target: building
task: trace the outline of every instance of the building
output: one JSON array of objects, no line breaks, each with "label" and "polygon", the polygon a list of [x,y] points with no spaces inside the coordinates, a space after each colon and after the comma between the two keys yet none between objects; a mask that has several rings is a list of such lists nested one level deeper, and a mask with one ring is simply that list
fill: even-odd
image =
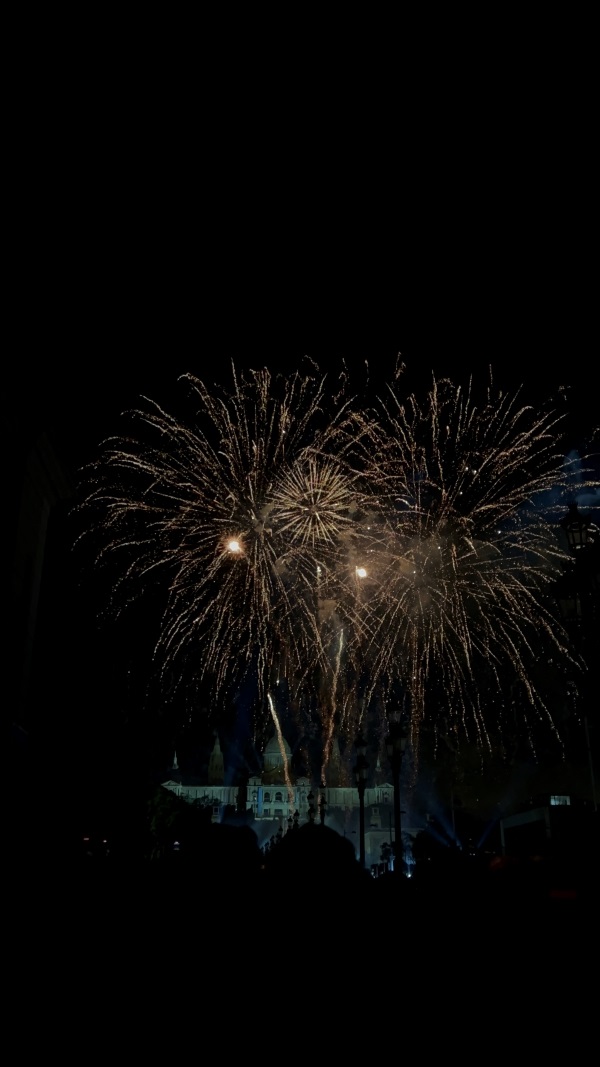
[{"label": "building", "polygon": [[[244,808],[252,814],[252,822],[261,847],[294,826],[294,822],[301,824],[312,819],[323,822],[342,835],[351,839],[358,857],[360,851],[359,834],[359,793],[356,787],[341,784],[343,777],[340,773],[341,759],[338,741],[334,739],[329,767],[331,783],[324,787],[314,785],[310,778],[292,773],[291,766],[292,751],[285,738],[274,734],[264,748],[262,773],[248,776]],[[209,760],[206,781],[201,783],[180,773],[175,757],[170,777],[162,783],[164,788],[185,799],[213,806],[213,821],[222,821],[226,808],[239,810],[241,795],[239,785],[227,784],[225,760],[217,736]],[[379,758],[373,773],[373,781],[365,790],[365,865],[367,869],[378,867],[382,861],[382,848],[394,841],[394,786],[386,781]],[[411,862],[411,841],[422,828],[402,825],[402,836],[407,863]]]},{"label": "building", "polygon": [[594,848],[597,853],[597,817],[590,805],[573,802],[569,795],[550,795],[544,798],[537,798],[538,802],[530,808],[500,819],[501,854],[526,859],[536,856],[549,857],[556,855],[574,861],[576,857],[588,853]]}]

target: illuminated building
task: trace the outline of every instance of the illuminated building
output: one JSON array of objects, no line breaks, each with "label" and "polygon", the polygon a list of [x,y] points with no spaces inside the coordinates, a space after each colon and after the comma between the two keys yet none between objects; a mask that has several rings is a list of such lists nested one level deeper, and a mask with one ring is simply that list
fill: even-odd
[{"label": "illuminated building", "polygon": [[[292,828],[295,822],[302,824],[312,819],[319,823],[322,814],[326,825],[352,840],[358,857],[359,845],[359,792],[355,786],[344,785],[338,741],[334,738],[328,776],[331,784],[321,787],[316,786],[309,777],[294,774],[291,769],[292,752],[286,740],[274,734],[264,749],[262,772],[249,776],[246,787],[246,810],[252,813],[252,824],[261,846]],[[162,783],[164,788],[189,801],[213,805],[213,821],[221,822],[226,809],[239,809],[239,785],[226,783],[226,767],[218,736],[210,757],[205,782],[199,783],[179,771],[175,759],[171,777]],[[381,863],[383,846],[393,841],[394,790],[392,784],[386,781],[378,758],[372,778],[365,791],[366,828],[365,833],[365,865],[368,869]],[[410,859],[410,842],[423,827],[403,826],[402,831],[407,858]]]}]

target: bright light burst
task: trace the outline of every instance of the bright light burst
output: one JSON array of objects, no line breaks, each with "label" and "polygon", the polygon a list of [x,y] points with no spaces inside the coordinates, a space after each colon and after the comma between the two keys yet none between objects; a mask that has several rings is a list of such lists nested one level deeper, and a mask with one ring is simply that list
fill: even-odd
[{"label": "bright light burst", "polygon": [[328,546],[334,549],[345,532],[351,532],[355,526],[353,516],[357,509],[356,493],[343,469],[337,463],[310,456],[303,461],[299,461],[281,475],[271,494],[270,518],[280,538],[288,538],[291,544],[309,546],[314,551]]},{"label": "bright light burst", "polygon": [[[540,413],[488,386],[480,405],[472,390],[434,379],[425,401],[400,397],[398,376],[371,410],[346,394],[345,379],[333,395],[326,388],[327,379],[312,364],[310,375],[273,376],[266,370],[233,375],[232,390],[211,389],[190,374],[183,376],[193,414],[185,419],[170,415],[152,401],[130,415],[139,432],[106,441],[98,461],[84,472],[82,509],[92,534],[98,518],[102,537],[98,559],[116,575],[114,604],[119,608],[153,581],[166,588],[166,603],[155,651],[160,670],[182,677],[191,673],[211,687],[216,703],[226,700],[248,678],[254,679],[259,702],[267,709],[274,676],[284,672],[292,700],[318,719],[328,748],[335,727],[349,732],[370,715],[385,729],[391,709],[402,703],[410,716],[415,747],[424,720],[450,717],[485,744],[510,707],[527,727],[541,718],[553,726],[551,710],[533,668],[543,654],[569,660],[569,648],[552,606],[551,589],[566,555],[557,535],[557,515],[574,493],[574,469],[560,448],[560,418],[551,412]],[[579,487],[597,484],[586,480],[577,460]]]},{"label": "bright light burst", "polygon": [[547,692],[536,684],[541,656],[570,661],[569,641],[557,620],[553,586],[568,555],[558,536],[557,520],[575,491],[596,484],[586,480],[577,460],[567,460],[560,446],[560,418],[550,411],[541,413],[492,388],[491,380],[480,405],[471,391],[446,380],[434,381],[423,404],[414,395],[403,400],[393,385],[378,406],[362,467],[381,504],[377,537],[373,539],[370,569],[373,580],[367,611],[368,625],[369,699],[379,690],[396,694],[409,710],[415,742],[425,717],[456,720],[464,733],[489,746],[489,729],[500,730],[510,715],[516,716],[533,743],[533,725],[541,719],[555,730]]},{"label": "bright light burst", "polygon": [[247,678],[254,678],[260,699],[264,700],[273,676],[283,670],[289,684],[298,690],[322,663],[327,652],[320,623],[325,608],[318,595],[337,597],[340,549],[358,526],[358,481],[344,466],[344,457],[356,435],[355,418],[341,384],[336,398],[325,392],[325,377],[293,375],[273,377],[266,369],[239,376],[233,367],[232,391],[211,390],[190,374],[182,376],[193,414],[184,421],[169,414],[152,401],[129,415],[139,431],[105,441],[99,460],[84,472],[84,511],[91,520],[89,531],[93,537],[98,520],[103,537],[97,560],[115,574],[113,605],[118,611],[151,582],[167,587],[167,601],[154,654],[164,677],[193,675],[210,686],[215,701],[226,701]]}]

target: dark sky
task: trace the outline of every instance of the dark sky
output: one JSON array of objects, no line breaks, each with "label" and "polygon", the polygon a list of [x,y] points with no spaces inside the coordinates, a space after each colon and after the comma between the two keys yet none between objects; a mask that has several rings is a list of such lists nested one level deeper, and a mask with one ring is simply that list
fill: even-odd
[{"label": "dark sky", "polygon": [[[361,80],[343,73],[340,99],[327,61],[324,84],[308,103],[303,68],[293,70],[288,88],[283,69],[261,77],[226,53],[187,87],[185,66],[167,78],[153,51],[140,48],[136,24],[133,51],[96,24],[78,51],[60,31],[49,49],[44,33],[28,42],[20,91],[21,120],[13,164],[18,233],[5,296],[15,326],[4,369],[9,407],[37,414],[75,465],[105,433],[115,413],[145,391],[160,401],[178,374],[189,370],[206,379],[221,374],[231,358],[241,365],[287,369],[306,353],[324,366],[343,357],[383,375],[400,351],[417,385],[435,374],[459,376],[493,367],[499,384],[552,394],[560,384],[573,385],[582,419],[595,415],[597,344],[595,245],[596,196],[588,68],[578,52],[538,48],[538,27],[534,62],[523,52],[507,79],[505,54],[476,61],[475,81],[437,64],[429,54],[418,81],[399,93],[394,62],[385,91],[376,80],[371,99]],[[423,110],[414,147],[398,132],[418,101]]]},{"label": "dark sky", "polygon": [[510,274],[488,260],[454,275],[448,262],[443,272],[411,270],[353,274],[348,268],[329,271],[317,262],[312,275],[301,270],[250,274],[242,281],[236,273],[210,272],[201,257],[188,277],[185,270],[190,262],[146,261],[139,250],[135,260],[113,258],[109,274],[99,269],[108,262],[83,260],[88,269],[79,276],[73,264],[65,274],[65,288],[50,282],[39,312],[43,327],[24,324],[38,343],[30,346],[15,374],[17,408],[48,430],[61,458],[75,476],[78,466],[96,455],[101,439],[119,426],[118,415],[145,394],[167,408],[178,391],[177,376],[188,371],[207,381],[230,382],[232,359],[238,368],[269,367],[273,372],[294,370],[307,355],[335,376],[345,359],[358,384],[363,381],[365,360],[375,383],[390,380],[398,354],[406,365],[406,390],[422,394],[435,376],[486,383],[491,363],[496,386],[513,391],[523,385],[523,397],[534,402],[553,398],[570,412],[569,429],[573,444],[598,424],[597,389],[590,367],[595,334],[591,306],[586,308],[583,271],[557,276],[539,257],[535,271],[513,262]]},{"label": "dark sky", "polygon": [[[486,40],[460,71],[453,50],[442,78],[428,40],[418,71],[401,87],[396,54],[386,63],[388,83],[368,85],[358,50],[324,46],[322,82],[317,88],[312,39],[295,70],[286,72],[288,49],[261,65],[241,34],[239,67],[229,30],[186,65],[176,47],[171,73],[162,40],[147,48],[138,19],[131,34],[95,18],[93,26],[28,27],[19,60],[8,210],[17,237],[7,259],[3,417],[8,465],[18,465],[22,436],[44,429],[73,476],[142,392],[167,406],[179,374],[190,371],[207,381],[226,378],[232,358],[237,366],[291,370],[305,354],[334,372],[342,361],[386,381],[399,353],[407,366],[406,390],[423,391],[434,374],[460,380],[487,375],[490,363],[501,388],[525,387],[524,399],[568,397],[573,443],[597,424],[597,202],[591,83],[579,26],[572,46],[542,41],[537,27],[524,44],[511,26],[497,63],[491,62]],[[34,781],[64,781],[65,796],[78,794],[90,766],[106,767],[119,788],[134,775],[136,762],[120,748],[126,699],[118,657],[128,652],[128,632],[99,633],[94,624],[94,603],[77,589],[66,523],[52,523],[40,607],[41,673],[33,709],[43,742]],[[334,54],[350,64],[338,76]],[[409,119],[415,121],[415,144],[408,134]],[[215,43],[216,63],[204,62]]]},{"label": "dark sky", "polygon": [[189,278],[182,263],[172,275],[163,263],[155,276],[150,264],[139,259],[132,264],[111,263],[109,278],[96,266],[79,278],[74,267],[65,276],[63,288],[48,281],[33,322],[23,322],[23,347],[14,369],[8,372],[10,391],[26,416],[33,414],[49,429],[62,455],[75,466],[89,455],[121,410],[135,404],[141,393],[167,405],[179,373],[190,372],[207,381],[229,381],[231,360],[240,368],[268,366],[273,372],[293,370],[305,355],[335,374],[344,360],[360,383],[367,363],[372,381],[388,381],[399,353],[406,366],[405,390],[423,393],[434,374],[463,382],[471,375],[484,384],[491,364],[496,385],[510,391],[523,386],[525,399],[567,401],[575,430],[598,423],[598,390],[593,369],[597,346],[591,303],[586,305],[585,277],[553,277],[540,261],[530,287],[518,264],[505,264],[511,279],[472,264],[469,273],[444,276],[378,272],[377,279],[346,273],[329,278],[315,267],[312,285],[296,271],[283,278],[272,272],[242,281],[222,274],[207,278],[200,263]]},{"label": "dark sky", "polygon": [[18,321],[14,357],[4,370],[8,417],[47,430],[59,455],[74,476],[80,465],[95,456],[101,440],[119,426],[118,415],[145,394],[168,408],[180,374],[190,371],[207,382],[230,380],[231,366],[289,372],[307,356],[335,376],[344,360],[360,385],[367,362],[373,383],[389,381],[398,356],[406,364],[405,388],[422,395],[435,376],[486,383],[490,364],[499,389],[522,389],[525,401],[551,401],[568,408],[570,443],[584,442],[598,422],[597,323],[584,231],[574,225],[549,229],[541,211],[490,212],[484,225],[463,191],[461,216],[444,212],[442,203],[406,230],[404,240],[380,218],[368,234],[341,226],[342,215],[332,208],[337,223],[305,225],[292,213],[279,219],[274,209],[243,214],[249,205],[203,200],[186,228],[175,199],[170,227],[150,211],[149,188],[140,188],[139,200],[124,198],[115,186],[94,202],[84,194],[101,191],[101,180],[81,177],[80,184],[61,188],[53,212],[44,201],[35,206],[36,254],[26,256],[15,305]]},{"label": "dark sky", "polygon": [[[3,370],[10,449],[12,426],[46,430],[70,473],[95,455],[100,441],[117,427],[117,415],[145,394],[168,407],[179,375],[188,371],[207,381],[228,380],[231,360],[239,367],[291,371],[305,355],[336,374],[344,360],[360,384],[366,361],[373,380],[388,381],[399,354],[406,365],[406,390],[421,393],[435,376],[486,381],[490,364],[499,388],[524,388],[524,400],[568,397],[573,442],[598,423],[596,374],[597,336],[595,273],[590,267],[590,169],[571,114],[561,132],[570,145],[569,163],[555,164],[558,112],[548,113],[548,146],[532,144],[528,129],[511,129],[514,158],[480,132],[477,142],[427,162],[415,156],[407,168],[420,195],[406,191],[393,158],[384,169],[374,150],[369,156],[370,184],[358,179],[365,162],[328,156],[328,137],[315,157],[294,137],[265,125],[263,141],[249,115],[244,139],[232,122],[208,130],[197,117],[189,124],[161,99],[110,89],[104,64],[87,76],[82,63],[76,79],[56,74],[32,98],[17,170],[24,207],[6,298],[13,316],[12,349]],[[78,758],[71,727],[91,705],[115,727],[121,710],[111,698],[110,650],[92,628],[93,605],[72,593],[68,543],[54,530],[54,568],[46,574],[42,606],[47,634],[62,626],[46,657],[56,663],[54,701],[60,705],[60,680],[67,667],[76,683],[69,688],[68,723],[60,733],[63,757]],[[118,727],[105,730],[98,763],[116,743]]]},{"label": "dark sky", "polygon": [[[271,83],[257,109],[244,110],[241,91],[223,99],[226,64],[204,98],[194,85],[191,113],[154,73],[139,80],[127,54],[120,76],[111,46],[94,56],[85,48],[42,65],[43,40],[23,64],[21,143],[12,160],[18,192],[18,237],[5,296],[14,326],[3,374],[10,461],[13,426],[45,430],[73,475],[143,392],[167,407],[179,374],[190,371],[207,381],[228,379],[230,365],[291,371],[305,354],[335,373],[344,359],[360,378],[366,360],[375,379],[388,380],[399,353],[407,367],[406,390],[423,391],[435,375],[486,380],[490,363],[499,388],[524,388],[525,400],[568,397],[571,441],[579,441],[598,423],[596,274],[592,220],[596,215],[595,168],[581,77],[544,79],[542,89],[507,100],[505,57],[487,102],[468,84],[466,99],[446,112],[437,93],[424,127],[429,152],[401,152],[396,113],[376,131],[370,104],[325,111],[325,127],[318,136],[301,98],[294,113],[276,111]],[[118,766],[122,695],[111,683],[111,649],[127,647],[127,633],[101,638],[93,626],[94,605],[75,592],[66,529],[55,528],[41,602],[45,665],[54,669],[49,692],[42,685],[37,713],[55,733],[51,771],[85,776],[86,759],[127,774],[126,756]]]}]

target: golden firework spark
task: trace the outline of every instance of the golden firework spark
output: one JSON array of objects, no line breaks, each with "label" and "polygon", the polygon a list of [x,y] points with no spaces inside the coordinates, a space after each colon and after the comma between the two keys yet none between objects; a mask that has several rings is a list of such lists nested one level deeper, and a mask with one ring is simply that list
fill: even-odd
[{"label": "golden firework spark", "polygon": [[571,465],[561,447],[560,418],[551,411],[537,411],[488,385],[479,399],[473,388],[434,379],[424,401],[400,395],[397,376],[371,409],[339,387],[333,391],[312,364],[310,373],[274,377],[265,369],[240,376],[232,366],[232,389],[211,388],[189,373],[182,378],[192,410],[188,418],[171,415],[149,399],[130,416],[137,430],[106,441],[96,462],[83,473],[83,511],[90,535],[102,534],[98,560],[113,568],[117,607],[155,581],[166,589],[166,604],[154,654],[162,673],[192,674],[210,686],[217,703],[251,676],[267,710],[272,671],[284,669],[291,693],[319,719],[328,750],[335,727],[351,732],[365,712],[378,716],[384,730],[394,702],[403,701],[410,712],[414,741],[426,717],[450,716],[485,744],[507,701],[518,702],[526,725],[531,717],[553,722],[543,690],[535,685],[532,666],[545,650],[566,662],[572,654],[550,603],[549,591],[567,557],[557,535],[556,514],[577,488],[598,488],[578,460]]}]

